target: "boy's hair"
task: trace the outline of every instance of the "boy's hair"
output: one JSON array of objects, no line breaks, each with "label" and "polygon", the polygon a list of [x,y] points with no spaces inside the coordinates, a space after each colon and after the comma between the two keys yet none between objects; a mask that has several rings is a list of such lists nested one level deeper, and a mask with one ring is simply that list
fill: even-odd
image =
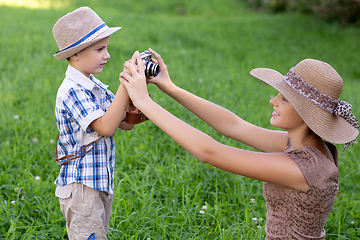
[{"label": "boy's hair", "polygon": [[56,59],[61,60],[66,59],[93,44],[109,36],[120,29],[122,27],[117,27],[109,28],[106,24],[93,10],[88,7],[81,7],[69,13],[59,19],[55,24],[53,28],[53,34],[59,48],[59,51],[53,55]]}]

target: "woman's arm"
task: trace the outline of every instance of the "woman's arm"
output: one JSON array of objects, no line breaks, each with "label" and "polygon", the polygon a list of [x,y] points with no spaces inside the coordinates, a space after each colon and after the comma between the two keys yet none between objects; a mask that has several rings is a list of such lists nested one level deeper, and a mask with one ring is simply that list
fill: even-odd
[{"label": "woman's arm", "polygon": [[262,128],[245,121],[230,111],[209,101],[205,100],[178,87],[172,82],[167,71],[167,68],[159,54],[150,49],[152,53],[156,58],[161,71],[157,77],[148,80],[149,83],[154,83],[160,89],[196,115],[224,136],[237,140],[264,152],[283,152],[288,142],[289,137],[286,131],[275,131]]},{"label": "woman's arm", "polygon": [[[155,124],[191,154],[201,161],[233,173],[260,180],[270,182],[287,186],[304,191],[308,189],[308,185],[300,170],[293,160],[283,153],[261,153],[248,151],[232,147],[219,143],[209,136],[187,124],[174,116],[153,101],[148,95],[143,64],[136,65],[129,63],[125,63],[125,66],[129,68],[130,72],[124,72],[120,74],[121,82],[125,85],[134,104],[139,109]],[[138,52],[135,58],[140,58]]]}]

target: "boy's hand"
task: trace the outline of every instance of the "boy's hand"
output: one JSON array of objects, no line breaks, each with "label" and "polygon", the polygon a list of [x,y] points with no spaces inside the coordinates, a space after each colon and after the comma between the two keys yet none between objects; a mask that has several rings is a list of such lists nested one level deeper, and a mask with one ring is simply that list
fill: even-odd
[{"label": "boy's hand", "polygon": [[159,74],[155,77],[151,77],[146,80],[148,81],[146,82],[155,84],[159,89],[166,93],[167,92],[174,86],[175,86],[172,82],[169,76],[169,74],[166,66],[160,55],[150,48],[149,49],[149,50],[153,55],[156,59],[152,59],[154,63],[160,64],[159,65],[159,70],[160,68]]},{"label": "boy's hand", "polygon": [[[124,64],[123,71],[121,72],[126,72],[130,74],[130,73],[129,69],[125,67],[125,63],[130,63],[131,61],[131,59],[127,60]],[[119,73],[119,81],[121,77]]]}]

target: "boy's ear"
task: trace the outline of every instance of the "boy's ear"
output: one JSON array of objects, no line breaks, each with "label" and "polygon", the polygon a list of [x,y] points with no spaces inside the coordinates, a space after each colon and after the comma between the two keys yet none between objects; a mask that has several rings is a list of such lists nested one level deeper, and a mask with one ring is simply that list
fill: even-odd
[{"label": "boy's ear", "polygon": [[69,57],[69,61],[71,59],[73,61],[78,61],[79,59],[79,57],[78,53],[75,54]]}]

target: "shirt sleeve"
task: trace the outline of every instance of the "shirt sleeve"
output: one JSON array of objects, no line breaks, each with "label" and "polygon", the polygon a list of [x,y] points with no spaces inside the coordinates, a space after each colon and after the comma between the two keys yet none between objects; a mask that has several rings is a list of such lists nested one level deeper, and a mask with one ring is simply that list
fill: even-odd
[{"label": "shirt sleeve", "polygon": [[68,92],[67,97],[63,100],[63,104],[66,109],[73,119],[80,125],[84,132],[89,133],[94,132],[89,126],[94,120],[102,116],[104,112],[101,108],[99,103],[95,96],[89,91],[85,89],[81,88],[71,88]]},{"label": "shirt sleeve", "polygon": [[337,181],[338,177],[338,170],[335,164],[329,159],[319,151],[314,151],[310,149],[306,148],[299,148],[301,149],[296,149],[287,153],[285,153],[293,159],[300,169],[310,187],[314,186],[321,189],[327,188],[329,182]]}]

